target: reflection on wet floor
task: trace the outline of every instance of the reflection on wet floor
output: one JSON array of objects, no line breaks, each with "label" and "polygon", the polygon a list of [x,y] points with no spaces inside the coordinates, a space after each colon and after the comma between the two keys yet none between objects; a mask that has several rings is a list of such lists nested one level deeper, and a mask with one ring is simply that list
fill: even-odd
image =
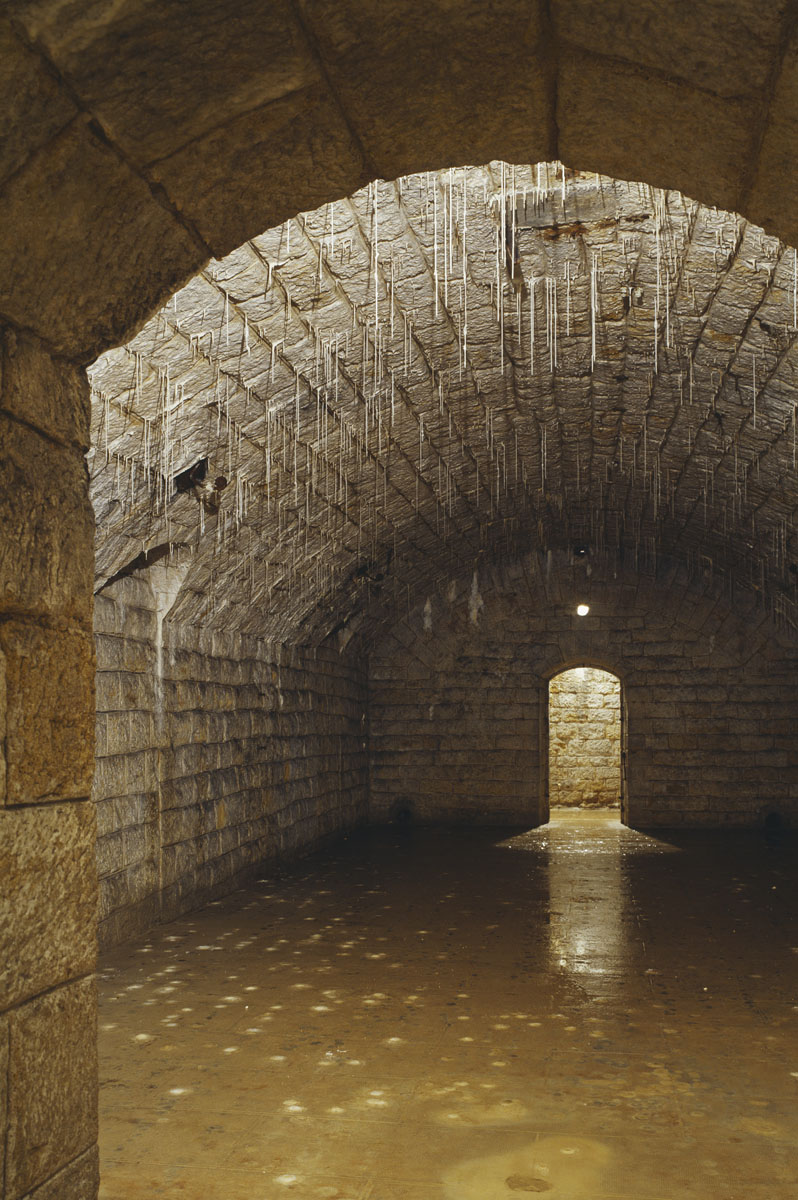
[{"label": "reflection on wet floor", "polygon": [[647,835],[628,830],[609,814],[558,813],[550,825],[514,836],[498,831],[421,829],[367,832],[157,931],[149,942],[108,955],[101,970],[101,1196],[106,1200],[171,1197],[187,1200],[496,1200],[518,1194],[545,1193],[555,1200],[793,1200],[798,1194],[798,941],[796,887],[798,852],[794,843],[768,843],[758,834]]}]

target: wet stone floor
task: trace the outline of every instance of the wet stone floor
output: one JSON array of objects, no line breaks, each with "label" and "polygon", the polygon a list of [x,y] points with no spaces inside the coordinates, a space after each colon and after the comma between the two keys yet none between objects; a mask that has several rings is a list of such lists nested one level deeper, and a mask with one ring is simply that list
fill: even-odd
[{"label": "wet stone floor", "polygon": [[495,1200],[538,1192],[558,1200],[792,1200],[798,1197],[798,854],[794,843],[773,842],[756,833],[649,836],[626,829],[606,814],[575,813],[529,833],[422,829],[361,834],[155,932],[149,940],[107,955],[101,967],[101,1196],[106,1200],[298,1200]]}]

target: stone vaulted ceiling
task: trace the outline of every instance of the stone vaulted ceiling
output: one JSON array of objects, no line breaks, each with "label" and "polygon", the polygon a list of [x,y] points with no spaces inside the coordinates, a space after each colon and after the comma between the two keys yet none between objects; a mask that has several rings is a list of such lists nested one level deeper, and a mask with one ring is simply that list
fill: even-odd
[{"label": "stone vaulted ceiling", "polygon": [[104,354],[90,369],[93,397],[92,491],[97,519],[97,588],[122,573],[164,563],[175,567],[181,585],[172,614],[182,618],[310,644],[358,627],[362,633],[453,577],[469,577],[487,563],[535,552],[654,574],[678,567],[705,586],[748,590],[780,620],[793,624],[796,593],[796,254],[737,215],[706,208],[680,195],[547,164],[525,167],[493,163],[379,182],[262,234],[195,276],[127,345]]}]

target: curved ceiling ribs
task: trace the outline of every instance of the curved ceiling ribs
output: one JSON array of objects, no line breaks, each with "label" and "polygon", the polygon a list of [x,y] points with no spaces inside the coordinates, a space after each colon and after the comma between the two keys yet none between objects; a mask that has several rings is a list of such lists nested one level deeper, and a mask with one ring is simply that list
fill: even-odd
[{"label": "curved ceiling ribs", "polygon": [[579,552],[629,561],[648,573],[668,565],[754,589],[772,613],[795,625],[796,577],[796,254],[738,217],[701,206],[681,196],[550,165],[524,167],[495,163],[377,183],[261,235],[196,276],[127,346],[105,353],[90,370],[93,393],[92,489],[98,522],[98,588],[136,562],[168,554],[188,567],[174,614],[285,640],[317,642],[348,623],[368,627],[449,577],[528,550]]}]

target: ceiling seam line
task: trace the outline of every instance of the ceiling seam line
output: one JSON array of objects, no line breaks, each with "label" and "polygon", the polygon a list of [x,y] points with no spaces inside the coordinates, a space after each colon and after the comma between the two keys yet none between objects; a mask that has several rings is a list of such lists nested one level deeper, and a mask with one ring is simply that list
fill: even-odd
[{"label": "ceiling seam line", "polygon": [[131,156],[116,142],[99,117],[83,100],[78,89],[52,59],[40,39],[31,39],[20,20],[16,20],[11,23],[16,34],[30,52],[36,55],[54,77],[79,112],[89,119],[88,129],[97,142],[106,146],[123,165],[146,185],[155,203],[170,215],[189,237],[193,244],[209,259],[213,257],[213,252],[193,222],[189,220],[169,195],[165,186],[152,179],[146,168],[139,166]]}]

